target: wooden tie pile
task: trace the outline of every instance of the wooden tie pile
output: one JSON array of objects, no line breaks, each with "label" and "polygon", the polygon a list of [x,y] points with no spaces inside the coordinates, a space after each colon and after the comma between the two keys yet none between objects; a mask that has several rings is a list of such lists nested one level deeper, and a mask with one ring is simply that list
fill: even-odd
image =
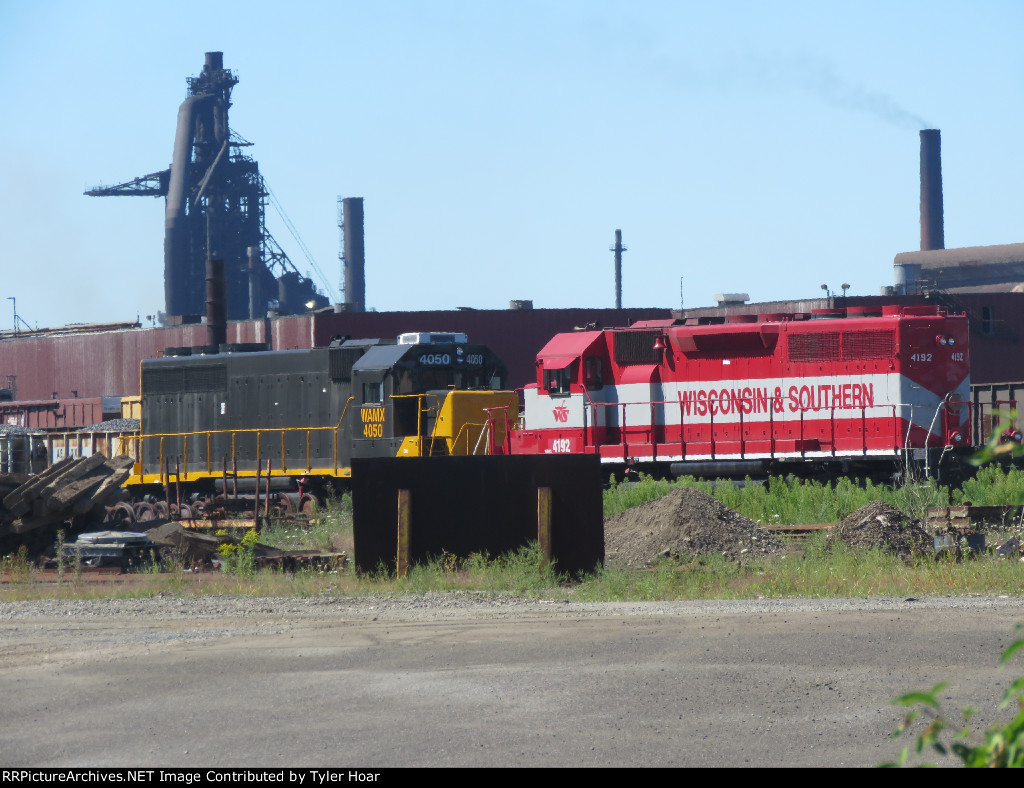
[{"label": "wooden tie pile", "polygon": [[102,522],[106,513],[105,506],[116,501],[123,483],[130,474],[133,460],[126,456],[109,459],[100,452],[84,458],[65,458],[37,475],[0,474],[0,494],[2,498],[0,509],[0,537],[16,536],[42,530],[56,531],[67,522],[72,521],[83,526]]}]

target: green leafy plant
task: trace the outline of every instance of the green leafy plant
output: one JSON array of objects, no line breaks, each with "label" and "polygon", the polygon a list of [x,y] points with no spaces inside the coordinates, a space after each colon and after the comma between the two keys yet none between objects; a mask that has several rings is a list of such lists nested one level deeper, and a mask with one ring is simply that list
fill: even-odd
[{"label": "green leafy plant", "polygon": [[[963,726],[956,730],[944,715],[937,695],[950,685],[946,682],[939,683],[927,691],[912,692],[894,700],[894,704],[908,707],[909,711],[893,735],[897,737],[906,734],[917,721],[923,719],[926,727],[916,737],[914,752],[921,757],[927,750],[944,757],[955,756],[965,768],[1024,768],[1024,675],[1013,681],[1005,691],[999,708],[1004,709],[1012,705],[1018,709],[1015,717],[1006,724],[989,726],[979,742],[966,724],[977,709],[968,708],[962,709]],[[1024,649],[1024,638],[1017,640],[1005,649],[1000,661],[1000,668],[1005,667],[1015,654]],[[903,747],[897,762],[882,764],[887,767],[906,766],[910,758],[910,747]],[[1024,631],[1024,624],[1017,624],[1016,632]]]},{"label": "green leafy plant", "polygon": [[218,552],[223,560],[223,567],[226,572],[244,576],[251,576],[256,573],[255,552],[255,546],[259,542],[260,534],[256,529],[251,529],[245,533],[239,543],[226,543],[218,546]]},{"label": "green leafy plant", "polygon": [[66,560],[64,555],[65,533],[63,529],[57,531],[56,547],[57,567],[57,573],[58,585],[62,584],[65,577],[66,567]]},{"label": "green leafy plant", "polygon": [[1024,456],[1024,445],[1008,438],[1016,428],[1017,415],[1015,409],[1007,410],[996,410],[991,414],[997,418],[997,423],[992,429],[989,440],[967,461],[974,466],[979,466],[1003,459],[1010,459]]}]

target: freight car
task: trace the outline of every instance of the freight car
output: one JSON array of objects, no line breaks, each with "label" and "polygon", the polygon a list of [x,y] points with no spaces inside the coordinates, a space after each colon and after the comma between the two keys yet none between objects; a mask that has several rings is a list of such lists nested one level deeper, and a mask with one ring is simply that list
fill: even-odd
[{"label": "freight car", "polygon": [[511,453],[593,453],[611,467],[722,477],[775,473],[892,475],[914,461],[933,472],[941,458],[971,444],[972,415],[967,319],[929,306],[889,306],[819,310],[809,314],[769,314],[683,321],[649,321],[626,328],[558,334],[537,354],[536,381],[525,388],[521,424],[508,436]]},{"label": "freight car", "polygon": [[278,498],[301,505],[351,476],[352,457],[486,454],[489,443],[507,440],[496,420],[488,428],[487,407],[517,410],[516,393],[506,390],[506,367],[486,346],[470,344],[465,333],[406,333],[396,339],[353,339],[333,341],[329,347],[284,351],[202,353],[145,360],[141,366],[141,434],[123,447],[138,459],[126,484],[136,498],[164,499],[166,490],[184,490],[183,501],[212,500],[217,493],[253,493],[260,478]]}]

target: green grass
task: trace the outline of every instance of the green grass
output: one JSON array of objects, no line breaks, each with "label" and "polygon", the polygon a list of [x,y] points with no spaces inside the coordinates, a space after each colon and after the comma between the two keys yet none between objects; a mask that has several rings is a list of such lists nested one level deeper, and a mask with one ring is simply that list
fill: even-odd
[{"label": "green grass", "polygon": [[831,550],[824,548],[825,534],[807,536],[801,550],[740,565],[719,556],[704,556],[662,561],[649,571],[607,567],[586,578],[573,588],[573,598],[582,601],[686,600],[721,599],[871,597],[958,595],[1020,595],[1024,586],[1024,565],[1017,561],[984,556],[960,562],[924,555],[908,563],[883,549],[856,550],[839,543]]},{"label": "green grass", "polygon": [[[950,492],[933,482],[917,482],[896,487],[874,484],[869,481],[859,484],[849,478],[841,478],[831,483],[772,477],[764,483],[756,483],[747,478],[741,487],[728,482],[713,482],[684,477],[673,482],[642,475],[636,483],[616,483],[613,479],[604,496],[604,515],[608,517],[666,494],[679,487],[695,487],[715,497],[725,505],[758,522],[767,525],[802,525],[837,522],[859,508],[874,500],[882,500],[895,506],[912,518],[922,519],[927,507],[950,505]],[[1016,488],[1012,485],[1006,485],[987,497],[1010,499]],[[1015,472],[1019,478],[1013,484],[1020,484],[1020,496],[1017,500],[1024,502],[1024,474]],[[996,486],[991,482],[983,482],[980,486],[986,488]]]},{"label": "green grass", "polygon": [[[361,574],[348,567],[339,571],[187,573],[176,567],[169,572],[116,576],[100,583],[69,570],[58,584],[38,584],[34,569],[16,555],[0,561],[7,580],[0,589],[0,599],[141,597],[157,595],[228,594],[289,596],[470,591],[485,594],[515,594],[563,600],[606,601],[955,595],[1021,595],[1024,588],[1024,563],[985,555],[959,563],[927,555],[909,563],[881,550],[858,551],[842,546],[826,550],[824,533],[792,541],[789,554],[737,564],[717,555],[664,560],[650,571],[606,566],[573,581],[559,575],[555,566],[539,570],[539,554],[535,543],[511,555],[458,557],[445,553],[415,567],[402,579],[384,572]],[[831,485],[771,478],[767,484],[714,484],[688,479],[671,482],[644,477],[634,484],[611,484],[603,495],[606,516],[685,486],[699,487],[751,518],[766,524],[810,524],[834,522],[872,500],[885,500],[919,518],[925,506],[971,501],[975,503],[1009,504],[1024,500],[1024,472],[982,468],[976,479],[951,493],[929,482],[895,488],[840,480]],[[259,541],[279,548],[337,552],[353,550],[351,498],[346,497],[330,501],[308,527],[278,521],[260,533]]]},{"label": "green grass", "polygon": [[337,498],[331,498],[326,501],[324,508],[313,516],[308,525],[284,521],[274,521],[260,533],[260,542],[284,550],[313,550],[323,552],[347,552],[351,557],[354,543],[353,536],[352,503],[350,494]]}]

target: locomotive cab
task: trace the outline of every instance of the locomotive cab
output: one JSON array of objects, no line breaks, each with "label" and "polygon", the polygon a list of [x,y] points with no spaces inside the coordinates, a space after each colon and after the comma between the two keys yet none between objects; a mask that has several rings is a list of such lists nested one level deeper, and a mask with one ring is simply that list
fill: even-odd
[{"label": "locomotive cab", "polygon": [[353,392],[358,401],[353,409],[352,457],[389,456],[417,456],[439,454],[470,453],[487,421],[485,410],[497,398],[505,404],[512,396],[510,392],[501,393],[507,372],[504,366],[486,347],[469,344],[465,334],[434,333],[401,334],[397,344],[374,346],[353,365]]}]

